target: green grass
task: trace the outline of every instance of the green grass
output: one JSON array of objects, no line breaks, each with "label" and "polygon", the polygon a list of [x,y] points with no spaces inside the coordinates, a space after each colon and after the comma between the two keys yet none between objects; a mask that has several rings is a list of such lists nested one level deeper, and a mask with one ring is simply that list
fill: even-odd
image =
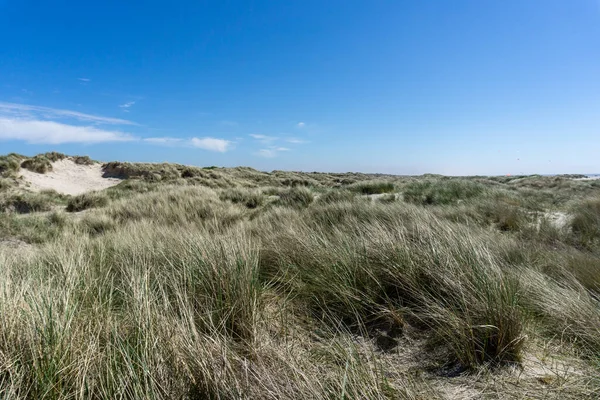
[{"label": "green grass", "polygon": [[93,160],[88,156],[73,156],[71,158],[75,164],[82,165],[92,165],[96,162]]},{"label": "green grass", "polygon": [[417,181],[409,183],[403,189],[403,196],[406,201],[416,204],[427,205],[441,205],[454,204],[461,200],[471,199],[480,195],[484,192],[485,187],[481,184],[472,181],[461,179],[443,179],[436,181],[427,180],[425,181]]},{"label": "green grass", "polygon": [[390,193],[396,189],[393,183],[384,181],[365,181],[363,182],[359,182],[348,186],[348,189],[364,195],[368,195]]},{"label": "green grass", "polygon": [[573,218],[571,222],[571,228],[575,237],[578,242],[587,247],[596,246],[600,243],[600,198],[596,198],[587,200],[576,205],[573,210]]},{"label": "green grass", "polygon": [[103,193],[93,192],[82,194],[71,198],[68,202],[66,207],[66,211],[71,212],[77,212],[92,208],[102,207],[107,205],[109,202],[108,196]]},{"label": "green grass", "polygon": [[[600,393],[598,356],[600,352],[600,249],[596,227],[598,187],[586,181],[552,180],[545,177],[495,178],[396,177],[288,172],[265,173],[247,168],[206,169],[172,165],[114,164],[107,171],[133,175],[108,190],[70,197],[48,192],[27,193],[10,184],[0,195],[0,342],[0,398],[67,398],[350,399],[522,398],[597,398]],[[566,213],[565,226],[557,227],[547,213]]]},{"label": "green grass", "polygon": [[23,192],[11,192],[3,194],[0,194],[0,212],[13,212],[22,214],[45,211],[51,210],[53,206],[58,206],[64,204],[66,197],[51,190],[47,190],[39,193]]},{"label": "green grass", "polygon": [[21,167],[30,171],[42,174],[46,173],[52,170],[51,160],[44,155],[38,155],[32,158],[26,159],[21,163]]},{"label": "green grass", "polygon": [[223,201],[230,201],[235,204],[242,204],[251,209],[257,208],[265,203],[265,199],[264,195],[260,192],[255,190],[243,189],[229,189],[222,191],[219,197]]},{"label": "green grass", "polygon": [[26,157],[13,153],[4,156],[0,156],[0,176],[7,178],[15,177],[17,172],[20,170],[21,161]]}]

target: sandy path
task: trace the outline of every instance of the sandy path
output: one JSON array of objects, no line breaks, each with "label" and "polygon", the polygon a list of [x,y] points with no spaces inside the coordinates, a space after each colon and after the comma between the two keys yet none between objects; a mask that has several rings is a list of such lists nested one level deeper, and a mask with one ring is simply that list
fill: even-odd
[{"label": "sandy path", "polygon": [[122,180],[115,178],[103,178],[102,173],[101,164],[97,163],[90,165],[81,165],[75,164],[71,159],[65,159],[52,163],[53,171],[43,174],[36,173],[25,169],[21,169],[20,174],[27,183],[27,187],[33,191],[39,191],[47,189],[52,189],[63,194],[76,195],[91,191],[104,189],[118,184]]}]

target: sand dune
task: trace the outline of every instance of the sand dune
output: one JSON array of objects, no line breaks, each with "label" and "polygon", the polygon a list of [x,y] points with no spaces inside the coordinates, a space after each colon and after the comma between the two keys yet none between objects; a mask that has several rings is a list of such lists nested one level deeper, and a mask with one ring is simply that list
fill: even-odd
[{"label": "sand dune", "polygon": [[48,189],[52,189],[63,194],[76,195],[91,191],[104,189],[118,184],[121,180],[114,178],[106,178],[102,177],[102,173],[101,164],[95,163],[92,165],[79,165],[68,159],[52,162],[53,170],[45,174],[42,174],[23,169],[20,172],[27,188],[33,191],[39,191]]}]

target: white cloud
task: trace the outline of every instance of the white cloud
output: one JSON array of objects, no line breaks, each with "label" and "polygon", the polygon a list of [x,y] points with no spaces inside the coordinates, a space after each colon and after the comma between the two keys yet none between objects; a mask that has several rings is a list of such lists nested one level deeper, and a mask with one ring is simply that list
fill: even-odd
[{"label": "white cloud", "polygon": [[209,137],[201,138],[197,138],[193,137],[191,141],[192,146],[206,150],[220,152],[224,152],[228,151],[232,143],[227,140]]},{"label": "white cloud", "polygon": [[256,155],[267,158],[272,158],[276,156],[277,154],[278,153],[273,150],[269,149],[260,149],[256,154]]},{"label": "white cloud", "polygon": [[259,141],[265,143],[269,143],[278,140],[278,137],[271,136],[260,134],[250,134],[249,136]]},{"label": "white cloud", "polygon": [[135,138],[124,132],[105,130],[92,127],[71,125],[50,121],[12,119],[6,118],[0,118],[0,140],[19,140],[34,144],[88,143],[117,142],[136,140]]},{"label": "white cloud", "polygon": [[285,140],[289,143],[296,144],[300,144],[309,143],[305,140],[294,138],[289,138]]},{"label": "white cloud", "polygon": [[136,102],[137,101],[131,101],[120,105],[118,106],[125,112],[129,112],[129,110],[128,109],[133,106]]},{"label": "white cloud", "polygon": [[299,122],[297,125],[298,128],[302,128],[306,126],[307,125],[303,122]]},{"label": "white cloud", "polygon": [[273,146],[268,147],[270,148],[265,148],[261,149],[256,153],[255,154],[262,157],[268,158],[272,158],[277,156],[279,152],[290,151],[290,149],[289,148]]},{"label": "white cloud", "polygon": [[169,137],[153,137],[149,138],[146,138],[142,139],[143,141],[156,144],[175,144],[182,143],[183,139],[179,138]]},{"label": "white cloud", "polygon": [[[93,143],[118,142],[132,141],[167,146],[189,146],[223,153],[229,150],[234,143],[228,140],[210,137],[199,138],[157,137],[140,138],[119,130],[101,129],[96,124],[112,124],[137,125],[130,121],[86,114],[73,111],[21,104],[0,102],[0,141],[7,140],[15,140],[33,144]],[[61,121],[66,118],[95,123],[94,126],[85,126]],[[126,109],[136,103],[132,101],[124,104],[119,107]]]},{"label": "white cloud", "polygon": [[47,107],[27,105],[26,104],[10,103],[0,102],[0,113],[10,115],[43,117],[45,119],[69,118],[103,124],[126,125],[137,125],[136,123],[127,120],[115,118],[98,116],[69,110],[57,109]]},{"label": "white cloud", "polygon": [[92,80],[88,78],[79,78],[77,79],[83,82],[89,82]]}]

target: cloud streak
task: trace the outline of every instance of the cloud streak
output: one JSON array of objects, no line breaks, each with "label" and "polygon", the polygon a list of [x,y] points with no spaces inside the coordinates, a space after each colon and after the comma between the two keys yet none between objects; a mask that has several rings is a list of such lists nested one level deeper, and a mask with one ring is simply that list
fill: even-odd
[{"label": "cloud streak", "polygon": [[91,143],[120,142],[136,140],[136,138],[126,133],[118,131],[100,129],[93,127],[70,125],[52,121],[26,120],[0,118],[0,140],[17,140],[24,141],[31,144],[52,144],[75,143]]},{"label": "cloud streak", "polygon": [[260,149],[256,154],[258,156],[266,158],[273,158],[278,156],[280,152],[284,152],[292,150],[291,149],[283,147],[271,146],[272,147]]},{"label": "cloud streak", "polygon": [[135,101],[131,101],[120,105],[118,106],[125,112],[129,112],[129,108],[130,108],[137,102]]},{"label": "cloud streak", "polygon": [[24,104],[0,102],[0,113],[22,116],[31,116],[42,117],[46,119],[69,118],[84,121],[102,124],[121,125],[139,125],[134,122],[122,119],[92,115],[70,110],[58,109],[47,107],[28,105]]},{"label": "cloud streak", "polygon": [[209,151],[225,153],[231,149],[233,142],[228,140],[210,137],[185,139],[173,137],[158,137],[142,138],[134,136],[128,133],[115,130],[107,130],[89,126],[77,126],[51,121],[12,119],[0,117],[0,141],[6,141],[10,140],[21,141],[31,144],[50,144],[55,145],[72,143],[79,144],[91,144],[117,142],[143,142],[156,145],[193,147]]},{"label": "cloud streak", "polygon": [[285,140],[289,143],[294,144],[300,144],[309,143],[305,140],[294,138],[288,138]]},{"label": "cloud streak", "polygon": [[[168,136],[164,137],[152,137],[142,138],[120,130],[99,128],[99,124],[128,125],[138,125],[130,121],[81,113],[73,111],[21,104],[0,102],[0,141],[21,141],[31,144],[59,144],[74,143],[87,144],[117,142],[135,142],[166,146],[175,146],[190,147],[217,152],[224,153],[230,150],[235,142],[229,140],[211,137],[203,137],[181,138]],[[90,123],[94,126],[85,126],[61,121],[67,118]],[[119,106],[125,109],[130,108],[136,101],[132,101]]]},{"label": "cloud streak", "polygon": [[265,143],[270,143],[279,139],[278,137],[271,136],[260,134],[250,134],[249,136],[260,142]]}]

